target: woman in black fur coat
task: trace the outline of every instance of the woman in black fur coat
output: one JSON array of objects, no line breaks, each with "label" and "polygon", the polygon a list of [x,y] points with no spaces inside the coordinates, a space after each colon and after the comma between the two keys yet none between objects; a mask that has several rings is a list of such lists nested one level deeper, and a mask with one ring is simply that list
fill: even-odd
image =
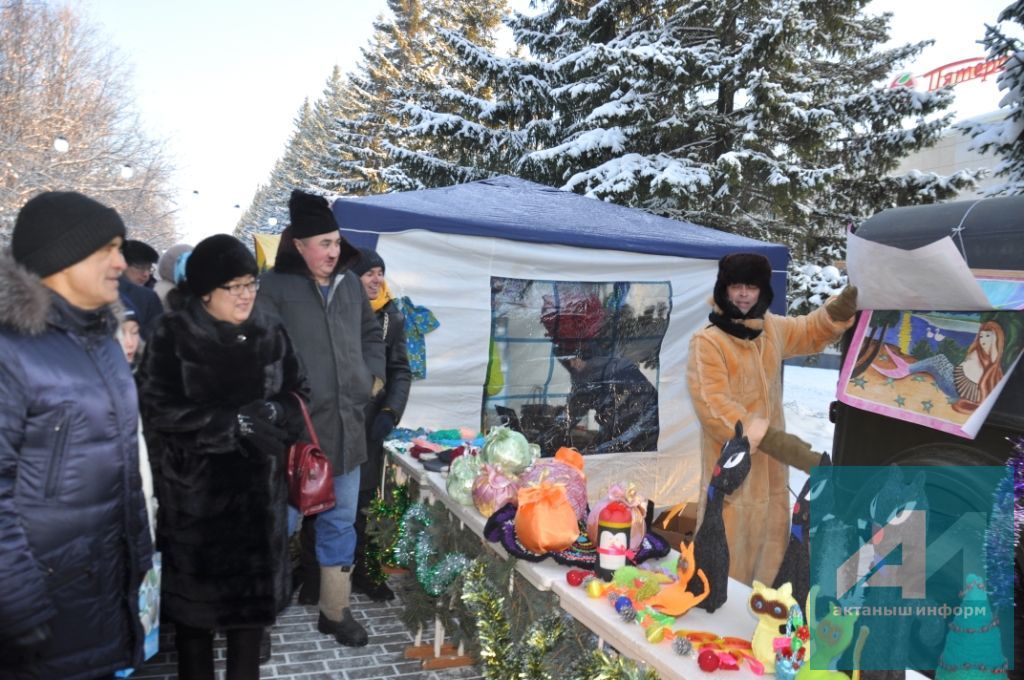
[{"label": "woman in black fur coat", "polygon": [[186,280],[174,294],[174,311],[163,316],[148,346],[140,376],[140,403],[159,504],[157,544],[163,555],[162,608],[167,618],[175,623],[179,678],[214,678],[212,643],[214,629],[228,632],[227,678],[256,678],[259,674],[258,650],[262,627],[271,624],[291,593],[288,573],[285,463],[288,447],[301,433],[301,418],[292,392],[307,396],[305,378],[286,332],[277,320],[253,311],[258,271],[254,258],[236,238],[218,234],[199,243],[186,264]]}]

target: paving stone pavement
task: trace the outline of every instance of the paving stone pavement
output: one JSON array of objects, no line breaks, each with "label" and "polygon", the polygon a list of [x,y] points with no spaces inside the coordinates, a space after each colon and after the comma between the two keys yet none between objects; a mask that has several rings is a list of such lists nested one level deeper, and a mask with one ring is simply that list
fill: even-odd
[{"label": "paving stone pavement", "polygon": [[[369,644],[361,648],[342,647],[316,630],[317,608],[293,603],[282,612],[272,630],[272,659],[261,667],[260,678],[276,678],[370,680],[378,678],[400,678],[404,680],[483,680],[479,667],[469,667],[432,671],[423,670],[417,660],[404,659],[403,652],[415,639],[398,617],[403,605],[399,598],[387,603],[376,603],[361,595],[353,595],[352,611],[355,617],[369,632]],[[160,652],[131,677],[141,680],[170,680],[176,678],[176,657],[170,625],[164,625],[161,634]],[[224,677],[225,640],[219,635],[215,643],[218,680]],[[392,575],[391,580],[411,577]],[[431,641],[432,637],[424,635],[424,641]]]}]

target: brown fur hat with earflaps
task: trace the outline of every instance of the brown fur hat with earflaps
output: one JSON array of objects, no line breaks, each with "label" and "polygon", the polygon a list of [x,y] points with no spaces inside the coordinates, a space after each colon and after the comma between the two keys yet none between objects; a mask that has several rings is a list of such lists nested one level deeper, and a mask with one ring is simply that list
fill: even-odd
[{"label": "brown fur hat with earflaps", "polygon": [[773,301],[774,295],[771,285],[772,268],[770,262],[765,256],[755,253],[734,253],[722,257],[719,261],[719,269],[713,296],[715,305],[729,316],[743,317],[729,301],[727,291],[729,285],[740,283],[759,286],[760,291],[758,302],[747,314],[746,318],[761,318]]}]

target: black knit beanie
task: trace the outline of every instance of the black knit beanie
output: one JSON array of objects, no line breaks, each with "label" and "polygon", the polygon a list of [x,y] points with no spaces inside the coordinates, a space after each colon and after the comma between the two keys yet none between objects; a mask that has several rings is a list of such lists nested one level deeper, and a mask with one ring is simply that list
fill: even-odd
[{"label": "black knit beanie", "polygon": [[291,232],[294,238],[301,239],[327,233],[338,232],[339,227],[329,206],[327,201],[324,197],[306,193],[299,190],[292,190],[289,202],[289,210],[291,226]]},{"label": "black knit beanie", "polygon": [[359,258],[350,268],[357,276],[361,276],[374,267],[380,267],[383,273],[385,269],[385,263],[378,253],[374,249],[368,248],[359,248]]},{"label": "black knit beanie", "polygon": [[122,247],[122,252],[126,261],[129,266],[136,264],[152,265],[157,263],[159,259],[159,254],[154,248],[142,241],[136,240],[126,240]]},{"label": "black knit beanie", "polygon": [[190,254],[185,267],[186,278],[183,284],[194,296],[203,297],[218,287],[236,278],[250,275],[254,277],[258,275],[258,264],[251,252],[235,237],[224,234],[217,234],[201,241]]},{"label": "black knit beanie", "polygon": [[117,211],[77,192],[44,192],[30,199],[19,211],[12,234],[11,249],[14,260],[30,271],[43,278],[63,270],[85,259],[115,238],[126,234],[125,226]]},{"label": "black knit beanie", "polygon": [[773,291],[771,285],[772,268],[770,262],[765,256],[755,253],[734,253],[722,257],[719,261],[718,277],[714,289],[714,302],[729,316],[738,316],[738,310],[729,301],[727,291],[729,285],[740,283],[759,286],[760,291],[758,302],[747,314],[746,318],[761,318],[773,300]]}]

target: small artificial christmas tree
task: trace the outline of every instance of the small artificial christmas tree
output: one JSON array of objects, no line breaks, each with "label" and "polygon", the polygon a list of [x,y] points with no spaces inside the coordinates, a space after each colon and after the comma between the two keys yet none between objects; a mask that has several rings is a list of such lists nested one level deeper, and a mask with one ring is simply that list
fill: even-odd
[{"label": "small artificial christmas tree", "polygon": [[960,606],[949,626],[949,630],[936,674],[936,680],[990,680],[1006,675],[1007,662],[1001,646],[998,617],[993,617],[993,612],[983,580],[975,574],[968,574]]}]

